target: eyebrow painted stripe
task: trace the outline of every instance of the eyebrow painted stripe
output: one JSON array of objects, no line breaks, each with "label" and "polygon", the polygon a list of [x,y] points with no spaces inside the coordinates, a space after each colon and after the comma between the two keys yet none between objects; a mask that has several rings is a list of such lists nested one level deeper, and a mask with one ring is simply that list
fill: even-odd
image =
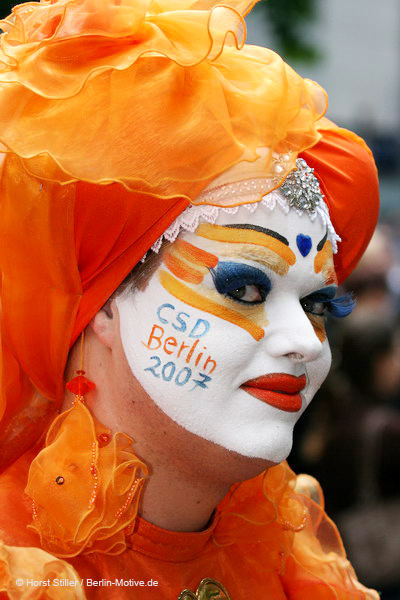
[{"label": "eyebrow painted stripe", "polygon": [[189,283],[199,284],[203,281],[204,274],[186,264],[176,256],[172,255],[170,252],[166,252],[163,257],[163,261],[171,272],[179,278]]},{"label": "eyebrow painted stripe", "polygon": [[174,244],[176,248],[181,252],[182,257],[190,262],[204,266],[208,268],[215,268],[218,262],[218,258],[216,256],[197,247],[184,240],[177,239]]},{"label": "eyebrow painted stripe", "polygon": [[327,239],[328,234],[328,230],[326,230],[326,232],[324,236],[317,245],[317,251],[320,251],[323,247]]},{"label": "eyebrow painted stripe", "polygon": [[314,261],[314,267],[315,273],[320,273],[325,266],[328,260],[332,258],[332,247],[331,243],[328,239],[324,245],[322,249],[316,254]]},{"label": "eyebrow painted stripe", "polygon": [[200,224],[196,231],[196,235],[216,241],[232,243],[252,244],[265,247],[276,253],[290,265],[296,264],[296,257],[292,250],[278,240],[260,232],[246,229],[237,229],[223,226],[207,224]]},{"label": "eyebrow painted stripe", "polygon": [[287,275],[289,268],[289,264],[276,253],[264,247],[262,248],[258,246],[246,244],[241,245],[237,244],[233,249],[228,245],[222,249],[219,253],[221,257],[226,257],[233,258],[237,257],[256,262],[265,267],[273,271],[279,276],[283,276]]},{"label": "eyebrow painted stripe", "polygon": [[264,330],[250,320],[245,317],[240,313],[232,309],[226,307],[208,299],[177,280],[168,272],[161,270],[159,274],[161,284],[170,294],[188,305],[214,315],[238,326],[247,331],[254,339],[258,341],[264,337]]},{"label": "eyebrow painted stripe", "polygon": [[242,229],[246,229],[256,231],[275,238],[283,243],[289,247],[289,241],[285,237],[274,231],[269,229],[263,228],[265,227],[249,224],[230,224],[228,225],[224,225],[224,227],[231,228]]}]

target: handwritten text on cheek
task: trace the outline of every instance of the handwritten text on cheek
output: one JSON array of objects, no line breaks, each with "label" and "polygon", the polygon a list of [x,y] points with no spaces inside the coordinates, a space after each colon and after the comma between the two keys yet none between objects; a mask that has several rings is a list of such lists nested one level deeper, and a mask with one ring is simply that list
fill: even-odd
[{"label": "handwritten text on cheek", "polygon": [[158,307],[156,312],[159,324],[154,322],[146,340],[141,342],[152,354],[150,358],[151,364],[143,370],[167,382],[173,382],[179,387],[190,385],[189,391],[199,388],[205,389],[212,380],[210,375],[217,369],[217,363],[207,352],[207,348],[203,342],[210,329],[209,321],[197,317],[192,318],[189,313],[181,311],[177,312],[174,305],[166,302]]}]

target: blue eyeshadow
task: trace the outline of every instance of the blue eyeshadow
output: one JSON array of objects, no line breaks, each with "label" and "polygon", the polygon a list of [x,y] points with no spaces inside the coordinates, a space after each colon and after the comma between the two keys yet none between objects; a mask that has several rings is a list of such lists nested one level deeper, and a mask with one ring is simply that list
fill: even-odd
[{"label": "blue eyeshadow", "polygon": [[334,298],[337,292],[337,286],[330,286],[321,289],[314,292],[308,296],[306,297],[312,300],[318,302],[323,302],[332,301]]},{"label": "blue eyeshadow", "polygon": [[[259,289],[262,300],[251,303],[254,304],[264,301],[271,288],[271,281],[263,271],[255,267],[246,264],[233,262],[222,262],[218,263],[217,267],[210,271],[213,278],[214,284],[217,290],[220,294],[227,295],[231,292],[248,285],[254,285]],[[234,300],[240,302],[239,298]],[[243,301],[243,303],[248,304],[248,302]]]}]

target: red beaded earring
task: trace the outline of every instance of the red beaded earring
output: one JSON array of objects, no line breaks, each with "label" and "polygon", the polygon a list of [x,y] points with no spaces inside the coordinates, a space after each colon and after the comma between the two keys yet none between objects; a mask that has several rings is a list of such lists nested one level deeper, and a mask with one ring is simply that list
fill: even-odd
[{"label": "red beaded earring", "polygon": [[74,394],[75,396],[74,402],[79,401],[84,402],[84,396],[89,392],[96,388],[96,384],[85,377],[85,372],[83,368],[84,356],[84,330],[81,335],[80,354],[80,368],[76,371],[77,375],[70,381],[66,385],[66,389]]}]

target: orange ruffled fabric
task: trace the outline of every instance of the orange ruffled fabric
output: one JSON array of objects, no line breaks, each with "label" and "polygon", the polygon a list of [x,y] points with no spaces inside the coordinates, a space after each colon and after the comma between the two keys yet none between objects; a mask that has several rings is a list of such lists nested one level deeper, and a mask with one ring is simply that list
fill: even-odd
[{"label": "orange ruffled fabric", "polygon": [[[325,513],[321,489],[314,478],[303,475],[296,477],[285,461],[257,477],[234,486],[217,508],[212,534],[199,557],[198,570],[199,576],[216,562],[224,574],[235,572],[234,565],[240,559],[243,572],[250,572],[262,591],[270,576],[279,577],[287,598],[297,600],[379,600],[378,593],[361,585],[348,561],[337,529]],[[76,446],[72,446],[68,435],[73,431],[78,436],[75,419],[90,429],[93,422],[84,406],[79,403],[78,410],[72,409],[63,420],[56,423],[57,436],[52,443],[53,432],[46,447],[33,462],[30,470],[28,492],[35,500],[37,516],[34,520],[34,528],[39,535],[41,546],[59,556],[75,556],[74,564],[78,571],[86,564],[85,555],[95,552],[103,555],[95,560],[96,576],[101,577],[102,564],[107,573],[112,559],[111,577],[118,577],[118,562],[106,555],[120,554],[130,547],[131,536],[135,508],[125,523],[120,523],[119,536],[117,545],[115,525],[108,527],[123,496],[120,491],[129,487],[119,477],[115,477],[114,498],[108,492],[110,479],[99,461],[99,483],[98,496],[103,498],[101,510],[87,511],[91,493],[89,449],[92,438],[83,436]],[[168,577],[169,562],[168,544],[161,537],[159,541],[160,562],[151,566],[151,577]],[[141,567],[144,559],[129,552],[121,561],[121,570],[134,568],[136,559]],[[34,573],[40,569],[43,561],[35,549],[27,549]],[[63,473],[66,482],[60,486],[54,483],[57,473]],[[234,581],[219,578],[228,585],[234,598]],[[122,471],[126,472],[126,465],[132,460],[131,456],[124,456]],[[183,587],[185,566],[181,563]],[[188,570],[188,574],[197,566],[195,562]],[[85,576],[93,576],[89,569]],[[101,511],[103,522],[98,519]],[[97,431],[105,430],[97,425]]]},{"label": "orange ruffled fabric", "polygon": [[[0,592],[6,592],[8,600],[57,600],[85,600],[86,596],[79,577],[73,567],[66,562],[58,559],[38,548],[30,548],[7,546],[0,541]],[[28,580],[47,584],[39,588],[25,583]],[[58,585],[54,580],[59,582],[68,581],[68,585]],[[23,584],[17,585],[17,580],[22,580]]]},{"label": "orange ruffled fabric", "polygon": [[[0,24],[5,33],[1,39],[0,64],[0,141],[5,151],[15,153],[23,159],[24,168],[39,178],[63,183],[81,180],[93,183],[119,182],[130,190],[155,193],[160,197],[182,196],[194,203],[199,193],[212,179],[243,158],[253,162],[257,157],[257,147],[269,148],[265,161],[265,177],[270,178],[270,189],[277,187],[294,165],[299,152],[315,144],[321,138],[315,124],[327,108],[326,94],[317,84],[298,75],[273,51],[244,45],[245,27],[243,17],[251,6],[240,0],[232,0],[220,7],[215,1],[166,0],[43,0],[17,6],[10,17]],[[282,156],[283,170],[275,171],[276,153]]]},{"label": "orange ruffled fabric", "polygon": [[251,560],[255,572],[265,573],[271,570],[278,572],[288,597],[292,600],[379,600],[379,593],[360,584],[348,560],[337,528],[325,513],[322,491],[317,481],[312,477],[305,475],[296,476],[285,462],[272,468],[255,478],[236,485],[218,507],[218,522],[214,532],[214,543],[220,546],[230,546],[234,544],[247,544],[248,551],[244,560]]},{"label": "orange ruffled fabric", "polygon": [[[33,523],[30,527],[39,534],[41,547],[59,557],[73,557],[94,552],[107,555],[121,554],[127,549],[129,536],[133,533],[141,488],[144,480],[137,472],[147,475],[147,467],[133,454],[130,437],[118,433],[111,439],[105,428],[95,420],[82,402],[76,400],[73,408],[56,418],[48,433],[45,447],[31,463],[26,491],[33,501]],[[285,462],[266,471],[257,477],[234,486],[217,508],[215,520],[216,525],[209,545],[226,549],[230,557],[229,547],[246,547],[255,570],[263,574],[270,572],[278,573],[291,600],[306,600],[310,598],[344,600],[378,600],[379,594],[360,585],[346,556],[338,529],[325,513],[322,491],[314,478],[304,475],[296,477]],[[98,443],[105,438],[106,444]],[[209,546],[206,553],[213,552]]]},{"label": "orange ruffled fabric", "polygon": [[[32,529],[38,533],[37,543],[57,556],[69,554],[75,567],[82,577],[119,578],[125,573],[135,573],[164,581],[167,589],[175,592],[166,596],[172,600],[195,576],[196,584],[202,576],[211,576],[225,584],[234,598],[236,582],[241,591],[238,597],[245,597],[246,579],[251,573],[252,587],[260,590],[259,600],[267,582],[278,579],[288,600],[379,600],[378,594],[359,583],[346,557],[338,530],[325,513],[322,492],[315,479],[306,475],[296,476],[285,461],[250,480],[234,485],[217,508],[213,523],[205,540],[204,532],[187,534],[168,532],[160,529],[158,537],[151,534],[158,553],[151,553],[152,545],[139,535],[139,545],[135,539],[143,528],[142,520],[135,526],[137,497],[126,502],[127,492],[136,477],[131,474],[139,468],[145,473],[145,468],[125,444],[129,439],[120,433],[106,445],[97,449],[98,490],[93,510],[87,510],[93,490],[92,456],[91,447],[107,430],[94,420],[83,404],[78,403],[76,407],[58,417],[49,433],[48,444],[31,463],[27,492],[34,498],[36,515]],[[30,461],[29,456],[18,469],[11,467],[7,485],[10,491],[0,500],[1,528],[10,546],[22,538],[25,545],[36,546],[34,539],[22,533],[29,518],[29,511],[23,510],[13,498],[20,499]],[[14,576],[23,578],[27,568],[33,574],[48,574],[50,569],[43,567],[51,557],[31,547],[17,550],[27,552],[23,564],[15,561],[10,549],[0,550],[0,590],[12,585]],[[196,553],[175,555],[177,538],[183,544],[195,543]],[[283,598],[282,593],[270,589],[271,600]],[[54,480],[61,474],[66,481],[58,486]],[[117,451],[118,436],[123,438],[121,452]],[[119,508],[129,506],[123,516]],[[115,517],[116,510],[120,511],[119,524]],[[72,432],[77,443],[70,443]],[[66,565],[53,557],[58,566]],[[0,477],[3,485],[7,472]],[[244,573],[244,581],[237,574]],[[172,579],[171,573],[180,575]],[[148,524],[153,531],[158,529]]]},{"label": "orange ruffled fabric", "polygon": [[86,406],[77,399],[73,407],[56,418],[48,431],[45,448],[38,454],[31,464],[26,492],[33,502],[34,519],[31,528],[39,534],[42,548],[60,557],[70,557],[85,552],[119,554],[126,549],[126,534],[135,522],[142,485],[148,473],[146,465],[137,458],[131,449],[132,439],[119,432],[112,437],[106,429],[94,420]]}]

